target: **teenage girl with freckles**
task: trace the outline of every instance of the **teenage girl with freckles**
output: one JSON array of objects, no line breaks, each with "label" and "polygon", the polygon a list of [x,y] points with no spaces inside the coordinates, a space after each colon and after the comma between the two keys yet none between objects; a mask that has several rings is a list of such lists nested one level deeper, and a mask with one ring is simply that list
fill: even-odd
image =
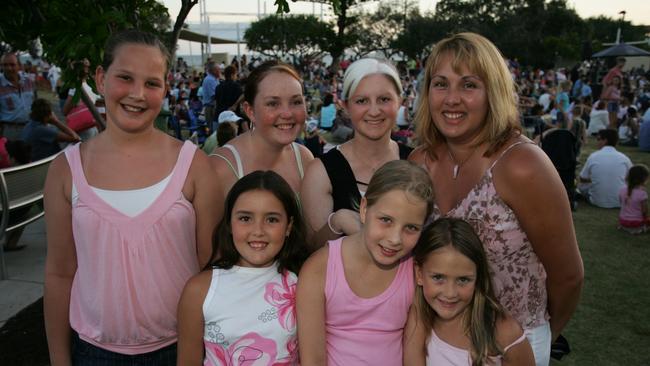
[{"label": "teenage girl with freckles", "polygon": [[215,226],[217,196],[208,158],[191,143],[178,141],[154,128],[154,120],[160,111],[165,93],[165,77],[168,71],[169,53],[161,42],[152,34],[131,30],[112,35],[107,42],[102,65],[96,71],[97,86],[106,101],[107,129],[89,141],[72,146],[52,162],[45,185],[45,210],[48,248],[46,261],[44,300],[45,324],[52,365],[95,365],[101,362],[112,365],[152,364],[176,365],[176,308],[185,282],[209,261],[211,250],[211,235]]},{"label": "teenage girl with freckles", "polygon": [[285,179],[295,192],[299,192],[306,164],[313,160],[313,155],[306,147],[294,142],[304,127],[306,116],[302,79],[293,67],[283,62],[273,60],[262,63],[248,76],[244,91],[243,109],[253,124],[254,128],[238,136],[222,147],[216,149],[211,156],[211,163],[218,177],[220,195],[223,199],[236,181],[248,173],[258,170],[273,170]]},{"label": "teenage girl with freckles", "polygon": [[414,291],[413,266],[411,254],[431,207],[432,191],[429,178],[424,170],[407,161],[395,160],[385,164],[373,176],[360,206],[360,217],[363,225],[360,232],[331,241],[308,259],[300,272],[297,293],[298,336],[300,360],[302,365],[328,365],[332,366],[365,365],[378,365],[393,366],[402,365],[402,337]]}]

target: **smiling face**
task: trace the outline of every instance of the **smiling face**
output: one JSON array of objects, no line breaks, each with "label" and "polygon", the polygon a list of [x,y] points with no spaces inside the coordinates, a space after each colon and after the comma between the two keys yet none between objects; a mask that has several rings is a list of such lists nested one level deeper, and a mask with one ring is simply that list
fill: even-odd
[{"label": "smiling face", "polygon": [[252,105],[248,102],[244,102],[244,110],[254,124],[256,130],[271,141],[281,145],[286,145],[294,141],[304,126],[306,115],[306,110],[301,83],[289,74],[279,71],[271,71],[259,82],[258,89]]},{"label": "smiling face", "polygon": [[434,124],[443,136],[449,141],[470,142],[477,137],[481,130],[486,118],[488,110],[488,101],[486,87],[483,80],[464,65],[457,72],[452,69],[452,57],[446,56],[441,60],[439,68],[432,73],[431,82],[429,86],[429,106]]},{"label": "smiling face", "polygon": [[367,200],[363,197],[360,207],[360,217],[363,224],[363,236],[367,250],[377,266],[390,268],[399,264],[400,259],[411,252],[419,238],[427,212],[427,204],[406,191],[396,189],[385,193],[371,206],[367,206]]},{"label": "smiling face", "polygon": [[416,280],[418,285],[422,286],[424,297],[427,302],[436,313],[439,319],[443,321],[461,320],[473,298],[476,285],[477,272],[476,265],[472,261],[450,245],[432,251],[421,266],[416,266]]},{"label": "smiling face", "polygon": [[107,128],[115,127],[128,132],[139,132],[153,127],[153,121],[160,111],[166,90],[165,84],[166,62],[164,57],[160,50],[151,46],[132,43],[128,43],[119,47],[115,52],[113,61],[106,71],[100,66],[97,70],[96,77],[98,89],[105,99],[107,119]]},{"label": "smiling face", "polygon": [[291,228],[291,221],[288,217],[281,201],[269,191],[263,190],[253,190],[242,193],[237,199],[233,207],[231,222],[232,237],[236,250],[240,255],[239,266],[246,267],[267,267],[272,265],[284,245],[285,238],[289,235]]},{"label": "smiling face", "polygon": [[394,83],[387,76],[380,74],[372,74],[363,78],[359,83],[356,88],[346,101],[345,106],[357,134],[373,140],[384,138],[390,135],[391,130],[395,124],[401,100]]}]

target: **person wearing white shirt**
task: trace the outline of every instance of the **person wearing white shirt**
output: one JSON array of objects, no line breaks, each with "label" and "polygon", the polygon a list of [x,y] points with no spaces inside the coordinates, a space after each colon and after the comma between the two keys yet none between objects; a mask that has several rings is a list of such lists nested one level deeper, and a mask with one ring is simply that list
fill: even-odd
[{"label": "person wearing white shirt", "polygon": [[616,130],[608,129],[598,130],[597,141],[597,146],[600,148],[589,156],[580,174],[579,178],[580,184],[578,188],[581,194],[587,198],[590,203],[596,206],[604,208],[611,208],[620,207],[618,193],[622,187],[626,184],[625,179],[628,171],[632,164],[631,160],[625,155],[615,149],[618,139],[618,134]]}]

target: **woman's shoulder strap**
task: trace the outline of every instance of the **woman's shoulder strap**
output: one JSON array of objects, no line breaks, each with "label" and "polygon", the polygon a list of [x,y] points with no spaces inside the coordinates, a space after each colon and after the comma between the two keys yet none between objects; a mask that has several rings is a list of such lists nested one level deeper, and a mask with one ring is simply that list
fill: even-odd
[{"label": "woman's shoulder strap", "polygon": [[295,142],[294,141],[291,145],[294,153],[298,169],[300,179],[302,180],[304,176],[304,170],[302,162],[302,159],[300,151],[300,146]]},{"label": "woman's shoulder strap", "polygon": [[526,144],[528,143],[533,144],[533,142],[525,141],[517,141],[510,145],[501,152],[499,156],[491,165],[488,170],[490,170],[491,171],[498,162],[511,150],[515,147],[522,144]]},{"label": "woman's shoulder strap", "polygon": [[234,146],[226,143],[223,147],[231,151],[235,160],[236,168],[227,157],[218,153],[209,154],[212,156],[216,156],[224,160],[228,165],[233,172],[235,176],[239,179],[243,176],[243,166],[240,155]]}]

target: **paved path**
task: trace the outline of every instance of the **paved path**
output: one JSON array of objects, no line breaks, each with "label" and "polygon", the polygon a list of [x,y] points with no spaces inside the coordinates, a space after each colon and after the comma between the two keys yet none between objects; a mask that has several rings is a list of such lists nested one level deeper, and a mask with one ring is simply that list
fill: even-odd
[{"label": "paved path", "polygon": [[20,251],[4,253],[9,279],[0,281],[0,328],[9,319],[21,310],[43,296],[44,269],[46,252],[45,222],[43,217],[27,226],[19,242],[27,246]]}]

